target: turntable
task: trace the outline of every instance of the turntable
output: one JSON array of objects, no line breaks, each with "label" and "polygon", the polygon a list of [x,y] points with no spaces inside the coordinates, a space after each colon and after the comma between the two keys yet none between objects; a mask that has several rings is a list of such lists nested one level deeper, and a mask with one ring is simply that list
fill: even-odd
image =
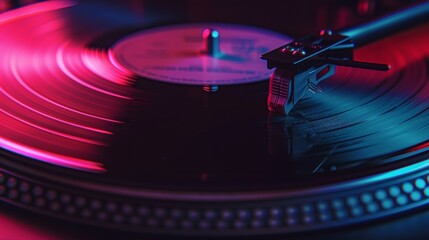
[{"label": "turntable", "polygon": [[[59,223],[71,226],[60,230],[74,238],[84,238],[76,232],[88,233],[95,229],[100,233],[90,233],[91,239],[118,236],[143,237],[277,237],[318,239],[389,235],[392,226],[408,226],[417,237],[429,233],[418,225],[411,226],[409,222],[427,220],[427,205],[429,201],[428,49],[429,3],[420,0],[411,4],[404,1],[355,1],[347,4],[337,1],[321,1],[310,8],[307,3],[277,3],[273,1],[249,5],[246,14],[236,7],[223,11],[226,1],[201,3],[194,1],[156,3],[151,1],[98,2],[45,1],[0,13],[0,27],[2,34],[0,61],[0,197],[5,213],[29,223],[41,218],[40,228],[44,229]],[[306,36],[324,28],[323,34]]]}]

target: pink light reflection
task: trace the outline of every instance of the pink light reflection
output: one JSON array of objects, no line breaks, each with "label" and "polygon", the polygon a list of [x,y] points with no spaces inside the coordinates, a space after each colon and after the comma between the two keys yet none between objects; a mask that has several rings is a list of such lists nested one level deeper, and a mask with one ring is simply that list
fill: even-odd
[{"label": "pink light reflection", "polygon": [[90,127],[64,120],[54,116],[47,114],[29,106],[23,103],[12,96],[8,93],[0,86],[0,92],[2,93],[8,98],[17,104],[35,113],[45,117],[56,121],[62,123],[72,126],[80,128],[87,130],[110,135],[113,134],[112,132],[100,129]]},{"label": "pink light reflection", "polygon": [[[70,26],[75,22],[62,14],[67,12],[55,10],[74,5],[72,1],[47,1],[8,12],[0,15],[0,31],[2,35],[0,46],[3,50],[0,54],[0,127],[0,148],[34,160],[72,169],[99,173],[107,171],[103,164],[106,148],[109,144],[116,126],[123,123],[119,119],[124,105],[129,103],[129,79],[128,72],[113,66],[106,53],[100,52],[87,55],[85,59],[81,57],[87,40],[70,38]],[[112,74],[102,75],[106,69],[113,69]],[[89,61],[96,69],[85,66]]]},{"label": "pink light reflection", "polygon": [[37,129],[48,133],[52,134],[69,139],[85,143],[103,146],[104,144],[100,142],[91,140],[89,139],[79,137],[63,133],[53,130],[37,125],[18,117],[11,114],[7,112],[2,109],[0,109],[0,112],[20,122]]},{"label": "pink light reflection", "polygon": [[5,23],[7,22],[14,21],[22,17],[26,17],[31,15],[38,14],[68,7],[75,5],[76,3],[77,2],[73,1],[55,0],[57,1],[49,1],[33,4],[26,6],[10,11],[1,14],[0,17],[0,23]]},{"label": "pink light reflection", "polygon": [[30,92],[34,95],[50,104],[51,104],[69,111],[82,115],[110,122],[117,123],[121,123],[123,122],[117,120],[103,117],[94,115],[89,113],[83,112],[79,110],[68,107],[50,99],[40,94],[27,85],[21,77],[18,72],[16,68],[16,60],[12,56],[11,61],[11,66],[12,74],[13,74],[15,78],[24,88],[25,89]]},{"label": "pink light reflection", "polygon": [[26,219],[24,220],[15,214],[9,214],[3,210],[0,210],[1,239],[20,240],[24,239],[31,240],[56,240],[61,239],[61,235],[53,232],[43,228],[37,224],[31,222]]},{"label": "pink light reflection", "polygon": [[131,79],[132,73],[126,69],[122,67],[117,67],[119,66],[116,62],[112,61],[112,58],[110,54],[98,49],[84,49],[81,55],[82,61],[89,70],[93,73],[99,76],[104,79],[108,80],[114,83],[122,85],[129,85]]},{"label": "pink light reflection", "polygon": [[65,74],[71,79],[80,84],[88,88],[97,92],[105,94],[111,96],[124,99],[132,99],[129,97],[125,96],[108,91],[95,86],[90,84],[83,80],[75,76],[66,66],[64,62],[64,58],[63,53],[66,46],[66,43],[58,48],[58,51],[56,57],[57,63],[60,68],[63,72]]},{"label": "pink light reflection", "polygon": [[7,139],[0,137],[0,148],[3,148],[21,155],[40,160],[41,161],[52,164],[66,167],[79,170],[94,172],[105,172],[106,170],[101,163],[95,162],[88,160],[76,158],[44,151],[39,149],[34,148],[17,143],[11,141]]}]

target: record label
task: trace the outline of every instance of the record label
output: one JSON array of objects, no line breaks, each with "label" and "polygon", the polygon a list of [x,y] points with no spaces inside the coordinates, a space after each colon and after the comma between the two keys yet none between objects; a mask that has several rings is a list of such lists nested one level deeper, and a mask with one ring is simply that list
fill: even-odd
[{"label": "record label", "polygon": [[[140,76],[154,80],[171,83],[191,85],[225,85],[255,82],[268,79],[272,71],[266,68],[259,58],[261,54],[274,47],[292,41],[289,37],[263,29],[238,25],[220,24],[182,24],[142,31],[122,39],[113,47],[111,52],[118,63],[127,69]],[[220,53],[216,56],[204,54],[202,34],[204,30],[209,28],[214,29],[219,33],[220,44]]]}]

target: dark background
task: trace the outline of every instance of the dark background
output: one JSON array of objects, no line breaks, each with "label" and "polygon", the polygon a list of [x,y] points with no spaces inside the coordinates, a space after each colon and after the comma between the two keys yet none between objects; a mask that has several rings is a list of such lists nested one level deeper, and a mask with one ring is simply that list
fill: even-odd
[{"label": "dark background", "polygon": [[284,33],[290,36],[297,37],[311,33],[317,32],[324,28],[337,29],[367,21],[402,7],[420,1],[392,0],[321,0],[317,1],[309,0],[292,1],[290,0],[278,1],[274,0],[252,1],[226,0],[212,0],[208,1],[194,0],[179,0],[175,1],[167,0],[127,0],[123,1],[119,0],[109,0],[105,1],[89,0],[82,0],[81,3],[97,3],[103,6],[114,6],[117,8],[126,9],[130,14],[148,18],[155,18],[158,24],[170,24],[182,22],[221,22],[242,24],[255,26],[273,30]]}]

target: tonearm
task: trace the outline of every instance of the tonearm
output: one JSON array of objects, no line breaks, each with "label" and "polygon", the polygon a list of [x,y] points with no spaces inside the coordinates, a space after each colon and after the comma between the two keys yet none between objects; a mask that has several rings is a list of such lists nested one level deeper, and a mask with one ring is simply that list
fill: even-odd
[{"label": "tonearm", "polygon": [[316,92],[320,92],[319,83],[335,74],[335,66],[341,66],[386,71],[390,69],[389,65],[381,63],[374,63],[357,61],[353,59],[353,50],[358,47],[399,30],[429,19],[429,2],[424,2],[419,4],[362,25],[344,30],[335,33],[330,30],[322,30],[318,36],[311,35],[298,39],[264,54],[260,57],[267,61],[267,68],[276,68],[270,78],[268,102],[267,100],[269,110],[283,115],[288,114],[299,100],[303,98],[307,91]]}]

